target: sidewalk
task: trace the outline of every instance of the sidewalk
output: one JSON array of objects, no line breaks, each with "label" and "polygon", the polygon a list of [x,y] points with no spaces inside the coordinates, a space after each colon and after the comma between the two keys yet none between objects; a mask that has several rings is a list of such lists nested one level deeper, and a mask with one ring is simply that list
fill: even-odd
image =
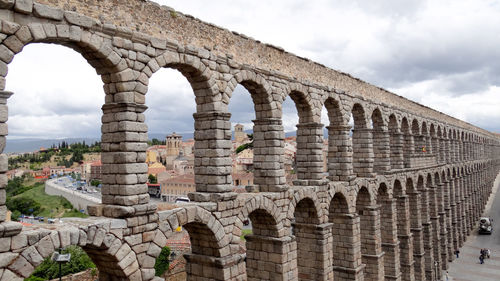
[{"label": "sidewalk", "polygon": [[[468,236],[464,246],[460,250],[460,257],[451,263],[448,271],[449,273],[449,281],[496,281],[500,280],[500,245],[493,243],[500,232],[500,220],[495,220],[494,225],[494,230],[492,235],[477,235],[477,228]],[[497,203],[500,198],[496,198],[496,194],[500,185],[500,173],[495,182],[495,186],[491,196],[487,204],[484,214],[490,214],[490,211],[493,205],[493,202]],[[491,259],[484,259],[484,264],[479,263],[480,248],[489,248],[491,252]],[[441,280],[446,281],[445,274]],[[493,208],[498,210],[498,205]]]}]

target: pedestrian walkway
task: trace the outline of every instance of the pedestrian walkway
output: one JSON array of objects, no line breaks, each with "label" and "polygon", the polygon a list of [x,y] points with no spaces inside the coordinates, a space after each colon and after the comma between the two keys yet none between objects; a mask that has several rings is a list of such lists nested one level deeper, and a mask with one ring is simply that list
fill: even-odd
[{"label": "pedestrian walkway", "polygon": [[[492,235],[477,235],[477,228],[468,236],[465,244],[460,250],[460,257],[452,262],[449,269],[449,281],[500,281],[500,244],[496,240],[500,233],[500,218],[496,218],[497,214],[500,209],[500,196],[495,196],[500,185],[500,174],[495,182],[495,186],[484,213],[491,217],[495,217],[493,224],[494,230]],[[491,252],[491,258],[484,259],[484,264],[480,264],[479,259],[481,248],[488,248]],[[445,274],[441,280],[446,281]]]}]

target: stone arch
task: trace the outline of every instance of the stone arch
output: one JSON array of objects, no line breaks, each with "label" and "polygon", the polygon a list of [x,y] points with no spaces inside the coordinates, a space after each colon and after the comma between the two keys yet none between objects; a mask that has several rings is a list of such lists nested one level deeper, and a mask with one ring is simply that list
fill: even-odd
[{"label": "stone arch", "polygon": [[422,121],[421,130],[421,134],[427,136],[429,133],[429,129],[427,125],[427,122],[426,121]]},{"label": "stone arch", "polygon": [[344,126],[348,124],[345,120],[341,100],[336,97],[332,96],[329,95],[324,102],[324,105],[327,111],[328,116],[329,120],[329,126]]},{"label": "stone arch", "polygon": [[397,219],[395,199],[391,198],[389,191],[390,191],[387,182],[382,181],[378,185],[376,201],[380,208],[380,228],[382,248],[385,253],[384,258],[384,271],[386,278],[389,276],[397,276],[400,274],[399,253],[399,249],[397,246]]},{"label": "stone arch", "polygon": [[375,173],[381,173],[390,170],[391,166],[391,162],[390,135],[389,135],[387,123],[380,109],[377,106],[372,112],[371,117],[371,121],[373,129],[372,131],[373,147],[374,160],[373,169]]},{"label": "stone arch", "polygon": [[[282,101],[282,97],[279,93],[275,101],[273,98],[273,88],[262,75],[249,70],[242,70],[235,74],[236,82],[243,86],[250,94],[253,101],[256,118],[253,122],[253,134],[254,140],[253,144],[254,158],[253,166],[254,168],[254,182],[260,192],[272,192],[284,190],[286,181],[284,170],[284,161],[282,149],[284,146],[284,132],[282,122],[282,114],[279,103]],[[268,164],[273,161],[273,168]],[[229,85],[234,90],[235,85]]]},{"label": "stone arch", "polygon": [[[143,71],[143,74],[147,75],[149,78],[162,68],[174,69],[180,72],[188,81],[194,93],[197,106],[197,112],[207,112],[216,110],[218,107],[217,105],[221,102],[220,95],[220,91],[213,74],[212,70],[196,56],[167,50],[161,54],[151,59],[147,65],[150,66],[151,72],[147,71]],[[223,102],[227,107],[228,100]]]},{"label": "stone arch", "polygon": [[303,123],[320,122],[314,119],[313,108],[311,97],[307,88],[301,84],[295,83],[291,83],[289,86],[289,90],[286,95],[290,97],[294,103],[298,114],[299,120],[299,124]]},{"label": "stone arch", "polygon": [[373,138],[372,131],[369,126],[365,109],[361,103],[355,102],[352,107],[351,111],[354,121],[354,128],[352,131],[352,147],[353,155],[352,159],[353,171],[358,177],[373,177],[374,152],[373,151]]},{"label": "stone arch", "polygon": [[354,129],[365,129],[369,127],[369,124],[368,124],[366,112],[363,105],[359,102],[355,102],[352,106],[351,108],[351,112],[353,116],[354,122]]},{"label": "stone arch", "polygon": [[[355,208],[354,201],[352,197],[348,191],[344,188],[338,185],[333,185],[335,186],[330,186],[326,200],[326,205],[325,210],[330,218],[331,213],[332,215],[331,210],[332,206],[330,205],[334,202],[333,199],[336,198],[335,202],[342,203],[342,211],[348,211],[346,212],[351,213],[355,212]],[[346,205],[347,210],[344,210],[344,203],[348,205]],[[334,213],[340,213],[336,211],[335,211]]]},{"label": "stone arch", "polygon": [[414,118],[412,121],[411,126],[411,132],[413,135],[417,135],[421,133],[421,127],[419,123],[418,119]]},{"label": "stone arch", "polygon": [[330,221],[332,220],[332,216],[334,217],[339,215],[346,214],[350,213],[351,208],[348,202],[347,198],[350,198],[343,192],[331,192],[333,193],[329,201],[329,217]]},{"label": "stone arch", "polygon": [[[252,98],[254,105],[256,117],[257,120],[261,119],[270,118],[281,118],[281,112],[273,99],[272,94],[272,87],[263,76],[252,71],[248,70],[241,70],[240,72],[236,73],[234,77],[237,83],[243,86],[250,94]],[[231,87],[231,90],[234,91],[236,85],[232,86],[230,82],[227,87]]]},{"label": "stone arch", "polygon": [[[48,257],[59,248],[65,248],[68,246],[79,246],[85,251],[96,265],[99,270],[99,278],[107,280],[111,278],[124,279],[128,278],[133,279],[141,276],[141,272],[136,254],[132,249],[130,245],[124,242],[105,227],[97,225],[91,225],[85,228],[67,227],[63,229],[49,231],[45,230],[37,230],[24,232],[18,235],[26,237],[29,236],[30,244],[18,249],[19,253],[14,256],[10,256],[11,261],[5,270],[2,277],[7,279],[10,273],[11,278],[20,277],[24,278],[28,277],[43,260]],[[18,241],[24,240],[17,237]],[[36,238],[36,242],[32,241]]]},{"label": "stone arch", "polygon": [[392,194],[393,198],[399,197],[400,196],[405,195],[405,190],[402,185],[400,179],[395,179],[392,184]]},{"label": "stone arch", "polygon": [[[296,240],[289,236],[290,232],[288,228],[283,227],[283,219],[280,214],[280,210],[271,199],[261,195],[257,195],[247,200],[238,215],[238,220],[243,221],[246,217],[251,221],[253,233],[245,236],[246,242],[246,271],[248,279],[258,278],[263,270],[266,274],[278,276],[285,276],[288,274],[297,274],[297,266],[291,267],[289,264],[296,260]],[[263,268],[259,265],[263,263],[269,265],[269,267]],[[234,226],[241,225],[238,221]],[[285,249],[289,249],[285,255]]]},{"label": "stone arch", "polygon": [[295,105],[299,118],[299,123],[295,125],[297,126],[296,139],[296,169],[297,179],[302,180],[319,180],[323,178],[323,152],[322,148],[323,144],[323,126],[318,118],[315,118],[313,111],[313,107],[311,103],[311,96],[306,87],[294,83],[289,87],[291,88],[289,95]]},{"label": "stone arch", "polygon": [[[341,192],[332,192],[328,210],[329,210],[329,222],[333,223],[332,234],[332,261],[334,273],[334,280],[338,280],[343,272],[342,268],[357,268],[362,265],[359,232],[359,217],[350,208],[347,197]],[[345,237],[352,237],[352,239],[345,240]]]},{"label": "stone arch", "polygon": [[[20,53],[26,45],[36,43],[49,43],[64,46],[72,49],[83,56],[83,57],[96,71],[100,75],[113,73],[125,70],[127,68],[127,64],[120,54],[117,53],[112,45],[110,40],[84,28],[63,22],[58,22],[57,27],[52,23],[45,23],[42,25],[37,18],[28,15],[27,17],[31,17],[32,23],[28,25],[18,25],[15,23],[9,23],[15,27],[16,32],[12,34],[4,34],[7,36],[0,44],[4,50],[6,56],[3,60],[7,65],[11,62],[16,54]],[[5,77],[6,71],[0,76]]]},{"label": "stone arch", "polygon": [[389,141],[390,153],[390,163],[391,169],[400,169],[404,168],[404,156],[403,147],[404,137],[402,134],[398,120],[395,114],[391,113],[388,120]]},{"label": "stone arch", "polygon": [[[305,220],[309,219],[306,223],[314,223],[316,224],[325,223],[325,218],[324,211],[321,205],[320,199],[314,189],[301,189],[296,191],[292,199],[288,208],[287,215],[287,220],[291,220],[296,217],[296,213],[298,212],[302,215],[308,215],[307,218],[304,216],[300,216]],[[303,224],[305,221],[302,221]]]},{"label": "stone arch", "polygon": [[[393,189],[393,195],[397,203],[397,232],[400,242],[399,246],[400,256],[400,261],[401,272],[403,275],[403,279],[410,280],[415,274],[415,267],[410,265],[414,263],[413,246],[413,242],[411,236],[411,225],[409,193],[413,193],[413,180],[410,178],[402,178],[394,180]],[[402,186],[402,182],[404,182],[405,187]]]},{"label": "stone arch", "polygon": [[423,124],[425,123],[420,124],[419,120],[415,117],[412,121],[411,126],[411,133],[413,140],[414,150],[417,154],[421,154],[425,149],[424,150],[425,144],[425,139],[423,135]]},{"label": "stone arch", "polygon": [[329,233],[330,226],[323,224],[325,216],[322,215],[323,210],[320,206],[320,203],[313,189],[301,190],[295,193],[288,210],[288,218],[294,218],[292,225],[292,235],[296,238],[297,252],[297,267],[298,275],[305,280],[317,280],[328,270],[319,265],[324,264],[328,259],[325,254],[329,248],[325,245],[318,245],[318,241],[323,241],[327,239],[322,231],[318,231],[318,229],[323,229]]},{"label": "stone arch", "polygon": [[254,234],[263,236],[280,237],[284,236],[286,234],[283,227],[282,216],[281,218],[280,210],[272,200],[264,196],[253,196],[252,198],[247,200],[237,216],[239,221],[235,225],[236,227],[244,225],[242,223],[247,217],[251,220],[254,227]]},{"label": "stone arch", "polygon": [[[141,269],[148,268],[152,270],[151,278],[154,277],[154,267],[155,261],[160,254],[162,248],[167,244],[167,240],[177,231],[178,227],[185,228],[189,235],[191,247],[191,253],[183,255],[187,261],[186,272],[190,277],[205,278],[212,280],[221,280],[220,278],[232,269],[219,266],[226,260],[228,255],[233,255],[233,259],[236,265],[243,261],[243,256],[233,252],[230,246],[234,233],[225,234],[225,229],[217,218],[210,212],[199,206],[193,205],[187,205],[184,207],[171,210],[158,212],[159,218],[158,230],[151,232],[149,243],[146,253],[139,258],[142,262]],[[196,270],[201,266],[207,268],[207,270]]]},{"label": "stone arch", "polygon": [[372,111],[371,118],[372,124],[372,128],[378,130],[383,130],[387,128],[387,125],[381,110],[377,107]]},{"label": "stone arch", "polygon": [[430,128],[427,122],[424,120],[423,122],[422,120],[421,131],[421,138],[422,152],[429,154],[432,153],[432,145],[431,141]]},{"label": "stone arch", "polygon": [[352,141],[350,137],[350,127],[347,123],[341,102],[337,97],[328,96],[324,103],[329,119],[329,123],[327,127],[328,131],[328,151],[327,158],[328,176],[331,181],[343,181],[352,178]]},{"label": "stone arch", "polygon": [[366,186],[361,186],[357,192],[356,197],[356,209],[358,212],[363,210],[364,208],[372,205],[374,201],[374,199],[371,194],[369,190]]},{"label": "stone arch", "polygon": [[366,266],[364,272],[364,274],[367,280],[382,280],[384,275],[383,259],[374,258],[382,253],[382,246],[381,241],[377,238],[381,236],[380,223],[380,212],[379,207],[373,204],[374,199],[366,186],[361,186],[357,193],[356,200],[356,211],[360,218],[361,253],[362,257],[362,261]]},{"label": "stone arch", "polygon": [[[190,235],[193,254],[202,254],[216,257],[220,257],[224,256],[224,248],[228,246],[230,240],[226,235],[223,227],[219,220],[208,211],[196,205],[191,205],[184,207],[166,211],[159,212],[159,232],[155,235],[159,236],[163,235],[167,240],[178,227],[184,227]],[[159,239],[164,240],[161,236]]]},{"label": "stone arch", "polygon": [[409,169],[410,165],[410,160],[413,153],[415,149],[414,144],[413,136],[411,131],[410,128],[410,124],[406,116],[402,118],[401,123],[401,132],[403,135],[403,155],[404,167]]}]

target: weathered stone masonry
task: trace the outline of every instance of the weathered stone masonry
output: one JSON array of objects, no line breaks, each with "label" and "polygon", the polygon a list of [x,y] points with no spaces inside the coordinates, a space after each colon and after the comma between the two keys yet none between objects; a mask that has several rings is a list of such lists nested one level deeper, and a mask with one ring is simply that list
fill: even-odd
[{"label": "weathered stone masonry", "polygon": [[[453,259],[453,251],[462,245],[483,210],[500,167],[500,140],[499,136],[415,103],[347,75],[286,52],[277,48],[146,1],[40,0],[0,0],[0,145],[3,150],[7,133],[7,100],[12,93],[5,90],[8,64],[29,43],[52,43],[67,46],[80,53],[102,78],[105,96],[102,120],[103,204],[88,209],[94,216],[54,230],[21,228],[19,224],[5,221],[5,195],[7,156],[0,155],[0,280],[22,280],[59,246],[80,245],[97,264],[101,280],[154,280],[154,262],[166,240],[179,225],[190,233],[193,252],[186,257],[188,280],[436,280]],[[194,115],[196,192],[189,196],[195,202],[174,210],[157,212],[155,204],[150,204],[146,186],[147,174],[146,157],[147,127],[144,122],[149,77],[162,67],[177,69],[187,78],[196,97],[197,111]],[[254,137],[255,192],[240,194],[231,193],[231,134],[229,104],[233,90],[239,83],[251,93],[255,108]],[[299,115],[297,164],[298,180],[290,187],[285,182],[283,157],[284,141],[281,106],[287,95],[295,101]],[[328,177],[322,180],[322,128],[326,125],[329,134]],[[253,233],[247,237],[245,254],[240,249],[242,222],[246,217],[252,221]],[[329,124],[320,124],[322,106],[328,110]],[[353,129],[349,124],[351,113],[354,119]]]}]

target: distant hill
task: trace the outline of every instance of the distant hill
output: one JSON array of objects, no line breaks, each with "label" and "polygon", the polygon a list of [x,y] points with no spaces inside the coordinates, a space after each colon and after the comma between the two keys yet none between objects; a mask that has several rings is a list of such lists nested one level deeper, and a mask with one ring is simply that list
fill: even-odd
[{"label": "distant hill", "polygon": [[[100,138],[73,138],[53,139],[31,138],[11,139],[7,137],[6,147],[4,151],[6,153],[22,153],[38,151],[41,148],[50,148],[53,144],[57,144],[63,141],[70,144],[84,141],[88,144],[90,144],[100,140]],[[164,141],[167,134],[159,133],[149,133],[148,136],[150,140],[154,138]],[[176,133],[181,135],[184,141],[195,138],[194,137],[193,133]],[[285,137],[296,136],[296,131],[285,132]],[[246,134],[251,134],[253,130],[245,130]],[[327,130],[328,129],[324,129],[326,139],[328,137]],[[233,138],[234,140],[234,133]]]},{"label": "distant hill", "polygon": [[20,153],[33,152],[37,151],[41,148],[50,148],[54,144],[56,145],[64,141],[70,144],[84,141],[88,144],[96,143],[95,142],[100,140],[100,138],[75,138],[53,139],[30,138],[14,139],[10,139],[7,137],[6,147],[4,151],[6,153]]}]

